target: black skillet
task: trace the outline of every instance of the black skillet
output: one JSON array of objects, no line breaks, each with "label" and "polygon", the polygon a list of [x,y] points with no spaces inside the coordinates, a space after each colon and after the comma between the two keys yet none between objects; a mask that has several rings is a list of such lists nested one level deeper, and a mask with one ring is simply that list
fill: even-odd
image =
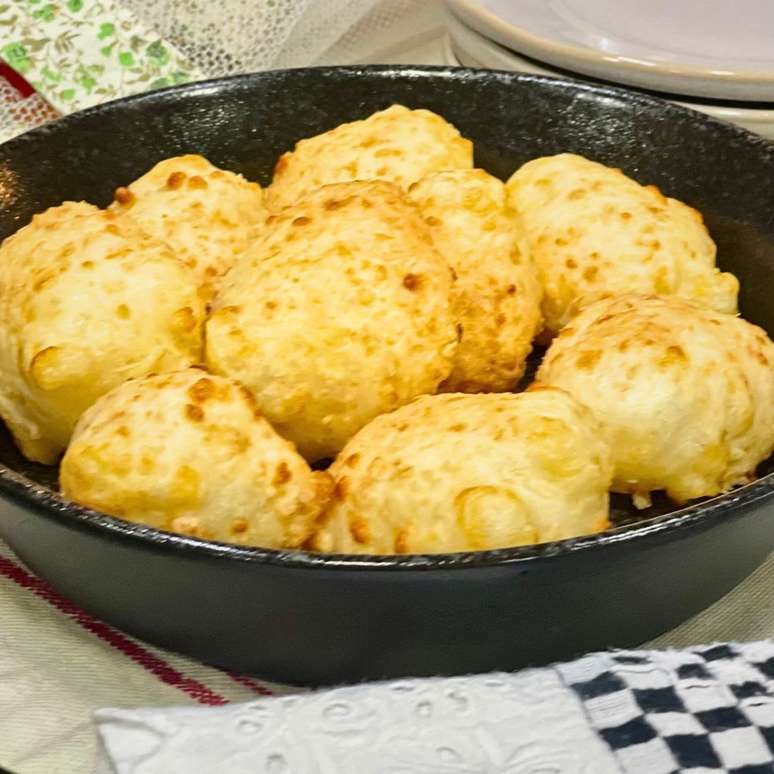
[{"label": "black skillet", "polygon": [[[383,557],[327,556],[235,547],[178,536],[132,524],[63,502],[54,491],[57,472],[24,462],[5,435],[0,442],[0,533],[33,570],[86,610],[139,637],[217,665],[293,683],[322,684],[371,678],[508,669],[568,657],[589,649],[635,645],[678,624],[727,592],[766,557],[774,541],[774,479],[765,463],[758,481],[724,496],[671,512],[668,503],[636,515],[622,499],[615,502],[615,527],[604,534],[533,547],[454,555]],[[123,100],[77,114],[0,146],[0,236],[7,236],[41,210],[67,199],[85,199],[104,206],[116,186],[131,181],[160,159],[183,153],[202,153],[217,164],[267,183],[276,157],[296,141],[398,102],[439,112],[475,142],[477,164],[504,179],[529,158],[564,151],[580,153],[616,167],[701,209],[719,247],[720,265],[741,278],[743,315],[774,333],[774,147],[748,133],[671,104],[618,89],[510,73],[422,67],[320,68],[264,73],[188,86]]]}]

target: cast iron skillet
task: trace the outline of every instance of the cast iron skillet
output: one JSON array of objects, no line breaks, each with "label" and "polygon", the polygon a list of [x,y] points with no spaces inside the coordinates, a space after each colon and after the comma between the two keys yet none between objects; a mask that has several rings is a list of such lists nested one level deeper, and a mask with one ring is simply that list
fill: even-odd
[{"label": "cast iron skillet", "polygon": [[[321,684],[372,678],[509,669],[566,657],[589,649],[634,645],[679,623],[728,591],[766,557],[774,540],[774,478],[764,464],[759,481],[729,494],[670,513],[666,503],[636,517],[625,502],[615,502],[616,527],[600,535],[532,547],[453,555],[384,557],[327,556],[236,547],[164,533],[66,503],[53,492],[56,472],[23,461],[6,435],[0,443],[0,533],[29,566],[84,609],[144,639],[224,667],[294,683]],[[423,67],[365,67],[270,72],[176,88],[116,102],[75,115],[0,146],[0,237],[12,233],[38,211],[69,198],[107,204],[115,187],[133,180],[161,158],[194,152],[266,184],[276,157],[298,140],[397,102],[438,111],[475,141],[477,164],[504,179],[529,158],[568,150],[614,165],[701,209],[720,248],[720,266],[737,274],[742,282],[741,308],[747,317],[774,333],[774,147],[746,132],[659,100],[618,89],[511,73]]]}]

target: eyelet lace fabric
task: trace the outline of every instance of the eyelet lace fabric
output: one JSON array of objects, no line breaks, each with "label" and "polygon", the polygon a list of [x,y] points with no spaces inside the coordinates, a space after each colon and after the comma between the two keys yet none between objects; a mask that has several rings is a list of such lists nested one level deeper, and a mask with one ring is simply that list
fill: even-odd
[{"label": "eyelet lace fabric", "polygon": [[619,774],[676,774],[680,772],[739,774],[761,774],[774,771],[774,642],[722,643],[683,650],[654,651],[638,650],[593,653],[571,662],[512,674],[498,673],[469,677],[416,679],[335,689],[331,691],[266,699],[221,707],[97,711],[95,716],[101,743],[99,774],[312,774]]}]

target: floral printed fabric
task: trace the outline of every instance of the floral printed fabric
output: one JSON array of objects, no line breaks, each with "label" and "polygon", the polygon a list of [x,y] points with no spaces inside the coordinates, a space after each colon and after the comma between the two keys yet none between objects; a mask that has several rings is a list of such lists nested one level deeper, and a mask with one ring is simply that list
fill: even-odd
[{"label": "floral printed fabric", "polygon": [[201,78],[200,74],[176,49],[138,21],[131,12],[112,0],[5,0],[0,0],[0,58],[25,78],[59,112],[68,113],[116,98],[147,90],[161,88]]}]

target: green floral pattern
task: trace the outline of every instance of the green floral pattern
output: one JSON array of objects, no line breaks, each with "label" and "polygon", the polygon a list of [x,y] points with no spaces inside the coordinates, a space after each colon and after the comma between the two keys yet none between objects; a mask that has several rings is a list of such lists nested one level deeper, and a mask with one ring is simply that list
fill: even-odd
[{"label": "green floral pattern", "polygon": [[201,75],[177,50],[139,22],[129,11],[114,0],[59,0],[53,3],[42,0],[0,0],[0,58],[24,77],[59,112],[68,113],[112,99],[147,90],[160,88],[199,79]]}]

